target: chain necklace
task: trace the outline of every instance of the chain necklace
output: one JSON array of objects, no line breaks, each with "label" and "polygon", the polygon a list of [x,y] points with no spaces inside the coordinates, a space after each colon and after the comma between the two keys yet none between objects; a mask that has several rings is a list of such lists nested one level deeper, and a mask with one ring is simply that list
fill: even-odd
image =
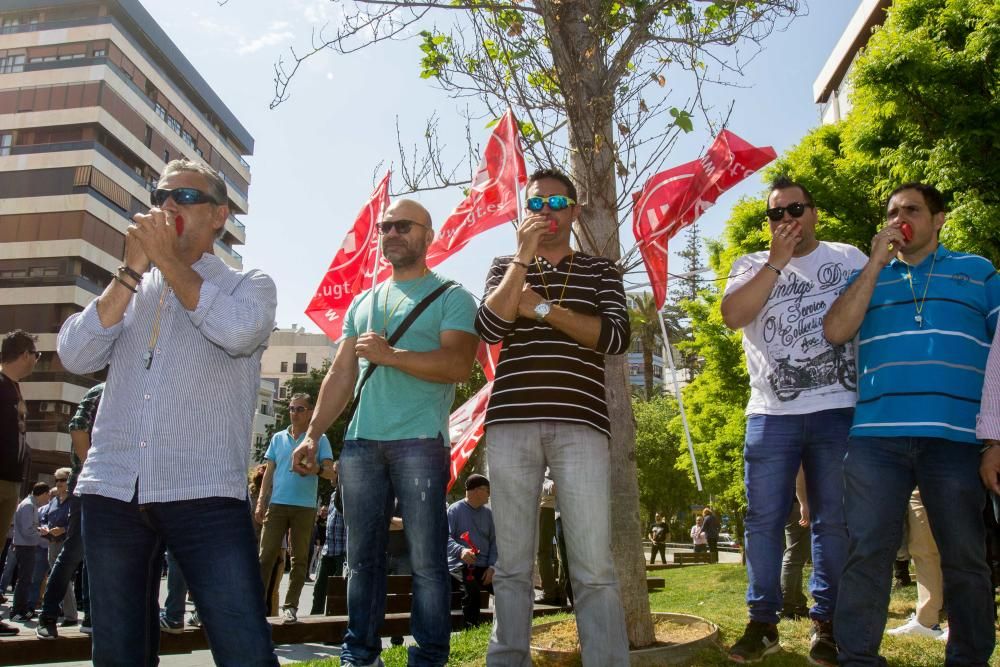
[{"label": "chain necklace", "polygon": [[144,357],[145,367],[148,371],[151,367],[159,336],[161,316],[167,293],[172,290],[164,278],[164,284],[162,288],[159,301],[155,315],[147,351]]},{"label": "chain necklace", "polygon": [[923,322],[923,318],[922,313],[927,295],[929,286],[933,273],[934,268],[936,261],[936,250],[935,250],[930,269],[928,273],[923,294],[918,305],[913,284],[913,279],[910,267],[911,266],[907,265],[907,274],[916,313],[913,320],[918,324],[918,327],[922,328]]},{"label": "chain necklace", "polygon": [[[561,304],[573,269],[573,265],[575,257],[575,253],[570,253],[570,261],[567,274],[558,299],[558,300],[553,303]],[[547,301],[551,303],[553,302],[549,292],[549,287],[545,278],[545,275],[536,256],[534,259],[537,270],[538,270]]]},{"label": "chain necklace", "polygon": [[[393,279],[387,283],[383,300],[383,315],[382,322],[383,326],[381,335],[384,339],[387,335],[387,330],[388,324],[404,300],[410,297]],[[388,304],[389,290],[394,286],[403,294],[392,309],[387,312]],[[425,267],[424,272],[422,276],[413,287],[413,291],[415,292],[431,272]]]}]

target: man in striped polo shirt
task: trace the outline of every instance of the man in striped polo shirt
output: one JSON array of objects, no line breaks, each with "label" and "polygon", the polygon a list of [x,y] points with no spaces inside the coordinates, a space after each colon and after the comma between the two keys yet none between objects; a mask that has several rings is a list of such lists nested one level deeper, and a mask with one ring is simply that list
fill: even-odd
[{"label": "man in striped polo shirt", "polygon": [[65,321],[58,336],[58,354],[68,372],[87,375],[108,367],[108,376],[92,435],[92,443],[78,481],[93,630],[92,658],[95,666],[155,664],[160,632],[156,597],[165,546],[177,559],[198,607],[216,664],[245,667],[277,665],[267,621],[246,484],[253,420],[260,380],[260,361],[274,323],[276,288],[270,277],[256,270],[237,272],[212,253],[229,215],[226,182],[208,166],[186,160],[168,162],[146,213],[136,214],[126,233],[124,262],[99,298]]},{"label": "man in striped polo shirt", "polygon": [[739,663],[754,662],[780,649],[777,625],[783,606],[780,575],[785,542],[784,528],[793,501],[797,471],[803,470],[812,514],[811,530],[814,571],[809,585],[814,604],[808,613],[813,624],[809,657],[812,664],[835,665],[837,652],[832,627],[839,577],[848,549],[843,504],[843,459],[857,394],[853,345],[831,345],[822,337],[822,320],[852,273],[863,266],[867,258],[853,246],[816,239],[817,212],[810,191],[800,184],[781,176],[772,183],[766,211],[771,233],[770,249],[743,256],[734,263],[721,305],[722,318],[728,327],[741,330],[750,384],[744,452],[744,476],[748,507],[745,536],[748,583],[746,597],[749,619],[743,635],[729,650],[729,660]]},{"label": "man in striped polo shirt", "polygon": [[486,417],[487,454],[499,557],[494,576],[496,619],[487,654],[489,667],[530,666],[529,639],[533,600],[532,577],[537,527],[537,510],[546,464],[556,484],[566,536],[584,666],[628,665],[628,644],[619,591],[610,549],[609,504],[609,421],[605,395],[604,355],[626,352],[630,333],[621,274],[612,261],[571,250],[570,230],[579,213],[575,187],[568,177],[554,170],[540,170],[528,180],[526,216],[517,229],[517,254],[494,258],[487,280],[484,301],[478,312],[475,326],[485,341],[503,343]]},{"label": "man in striped polo shirt", "polygon": [[835,623],[841,665],[885,665],[878,653],[887,615],[892,567],[910,494],[919,485],[940,555],[949,619],[946,665],[987,665],[994,647],[992,588],[985,554],[983,512],[986,496],[979,478],[980,448],[975,429],[986,365],[1000,307],[1000,281],[992,264],[982,257],[954,251],[939,244],[938,235],[945,222],[944,199],[934,187],[912,182],[895,189],[887,204],[887,224],[873,237],[870,261],[828,312],[823,333],[833,344],[846,342],[858,335],[859,397],[845,464],[845,508],[850,536],[848,559],[841,580]]}]

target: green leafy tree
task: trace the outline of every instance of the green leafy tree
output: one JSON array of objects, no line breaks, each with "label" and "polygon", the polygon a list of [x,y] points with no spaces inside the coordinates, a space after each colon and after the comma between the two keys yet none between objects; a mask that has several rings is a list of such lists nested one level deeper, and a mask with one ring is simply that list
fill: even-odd
[{"label": "green leafy tree", "polygon": [[[456,97],[479,97],[490,116],[497,119],[508,106],[515,110],[529,144],[529,158],[538,166],[567,165],[584,204],[575,230],[580,250],[617,260],[621,257],[619,223],[628,217],[631,192],[663,165],[678,133],[692,130],[696,112],[712,123],[702,104],[701,91],[705,82],[739,72],[739,60],[730,49],[736,45],[751,46],[766,37],[776,24],[799,11],[799,0],[733,0],[706,2],[695,0],[579,0],[572,2],[557,0],[433,0],[421,3],[359,0],[348,4],[336,34],[316,36],[316,49],[276,65],[274,106],[287,98],[291,80],[307,57],[328,48],[346,54],[386,40],[417,37],[420,51],[420,76],[433,80]],[[634,450],[635,438],[625,357],[607,359],[607,392],[612,429],[611,494],[615,567],[620,577],[630,642],[637,647],[654,642],[643,564]],[[420,180],[428,175],[437,186],[455,184],[437,154],[413,171],[412,189],[432,185]],[[674,78],[693,76],[695,95],[679,106],[669,98]],[[430,21],[446,21],[444,30]]]},{"label": "green leafy tree", "polygon": [[696,501],[698,494],[690,474],[690,466],[681,465],[681,461],[688,457],[685,441],[671,426],[671,422],[679,417],[676,401],[671,395],[660,395],[647,400],[633,399],[633,408],[636,419],[636,457],[640,502],[644,516],[652,518],[658,511],[669,519],[674,517]]},{"label": "green leafy tree", "polygon": [[662,336],[659,320],[659,314],[654,297],[651,293],[645,292],[638,294],[628,294],[629,316],[633,340],[637,340],[640,344],[643,362],[644,392],[645,399],[651,399],[657,392],[654,382],[654,367],[653,358],[655,353],[662,348]]}]

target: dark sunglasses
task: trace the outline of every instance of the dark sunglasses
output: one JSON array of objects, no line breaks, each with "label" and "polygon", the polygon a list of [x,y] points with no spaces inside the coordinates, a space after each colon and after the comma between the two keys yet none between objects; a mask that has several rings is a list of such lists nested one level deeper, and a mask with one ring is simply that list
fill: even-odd
[{"label": "dark sunglasses", "polygon": [[395,227],[398,234],[403,235],[408,234],[412,226],[417,225],[415,226],[426,228],[426,225],[410,220],[396,220],[394,221],[384,221],[378,224],[379,233],[383,235],[389,234],[391,230]]},{"label": "dark sunglasses", "polygon": [[42,352],[38,351],[30,351],[29,353],[34,356],[35,360],[40,360],[42,356]]},{"label": "dark sunglasses", "polygon": [[288,411],[291,413],[296,413],[308,411],[310,408],[303,406],[289,406]]},{"label": "dark sunglasses", "polygon": [[774,207],[766,210],[767,217],[772,221],[777,222],[783,219],[786,210],[790,216],[797,219],[802,216],[807,208],[812,205],[798,202],[794,202],[784,207]]},{"label": "dark sunglasses", "polygon": [[575,205],[576,201],[572,198],[564,195],[553,195],[548,197],[531,197],[526,200],[526,205],[529,210],[533,212],[537,212],[542,211],[546,203],[550,210],[555,211],[565,210],[569,205]]},{"label": "dark sunglasses", "polygon": [[168,199],[172,198],[177,205],[192,205],[206,203],[221,205],[208,194],[200,190],[193,188],[182,187],[173,189],[164,189],[158,188],[152,191],[150,195],[150,201],[153,206],[159,207],[163,205]]},{"label": "dark sunglasses", "polygon": [[66,478],[55,478],[55,482],[58,483],[65,483],[69,480]]}]

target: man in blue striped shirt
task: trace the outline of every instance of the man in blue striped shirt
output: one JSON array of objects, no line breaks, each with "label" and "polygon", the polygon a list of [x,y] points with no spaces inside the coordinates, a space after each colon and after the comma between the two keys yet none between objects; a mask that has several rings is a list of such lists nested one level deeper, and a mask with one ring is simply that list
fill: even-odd
[{"label": "man in blue striped shirt", "polygon": [[109,366],[107,381],[92,434],[92,445],[75,489],[82,501],[82,528],[89,575],[93,634],[92,657],[95,665],[155,665],[159,636],[157,596],[164,546],[176,557],[202,617],[216,664],[245,667],[277,664],[267,621],[246,485],[253,417],[259,384],[260,359],[275,321],[276,291],[273,281],[260,271],[237,272],[211,253],[229,215],[225,182],[213,171],[198,163],[177,159],[166,166],[147,214],[136,214],[126,236],[125,261],[100,297],[65,322],[58,337],[58,355],[68,371],[85,375]]},{"label": "man in blue striped shirt", "polygon": [[889,197],[886,226],[873,237],[870,260],[826,315],[823,332],[832,344],[843,344],[858,336],[858,401],[845,463],[845,505],[849,535],[849,556],[840,584],[835,626],[840,665],[884,665],[878,653],[887,615],[892,563],[899,542],[908,499],[915,486],[919,486],[940,553],[950,624],[945,664],[986,666],[994,647],[992,586],[985,557],[983,511],[986,498],[978,473],[980,458],[975,428],[987,359],[1000,308],[1000,281],[992,264],[982,257],[954,251],[939,244],[938,235],[945,221],[944,198],[934,187],[912,182],[898,187]]}]

